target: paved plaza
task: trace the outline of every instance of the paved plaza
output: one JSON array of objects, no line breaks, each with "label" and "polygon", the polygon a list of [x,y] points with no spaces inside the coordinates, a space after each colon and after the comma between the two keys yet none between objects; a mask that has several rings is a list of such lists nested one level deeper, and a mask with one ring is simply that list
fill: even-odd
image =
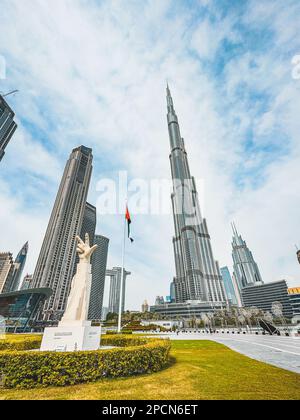
[{"label": "paved plaza", "polygon": [[202,333],[181,333],[175,334],[161,335],[166,337],[168,336],[172,340],[212,340],[225,345],[234,350],[251,358],[295,372],[300,373],[300,337],[291,337],[275,336],[250,334],[242,335],[230,335]]}]

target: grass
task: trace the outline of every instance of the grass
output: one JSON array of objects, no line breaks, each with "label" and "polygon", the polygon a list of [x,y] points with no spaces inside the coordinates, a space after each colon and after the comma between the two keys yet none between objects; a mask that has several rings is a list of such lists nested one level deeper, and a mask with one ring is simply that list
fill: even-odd
[{"label": "grass", "polygon": [[69,399],[73,400],[84,399],[110,400],[117,399],[129,400],[150,399],[168,400],[173,399],[300,399],[300,375],[256,361],[233,351],[223,345],[214,342],[213,341],[172,341],[172,361],[169,367],[162,371],[154,374],[127,378],[111,379],[104,379],[95,383],[72,386],[61,388],[50,388],[27,390],[0,390],[0,399]]}]

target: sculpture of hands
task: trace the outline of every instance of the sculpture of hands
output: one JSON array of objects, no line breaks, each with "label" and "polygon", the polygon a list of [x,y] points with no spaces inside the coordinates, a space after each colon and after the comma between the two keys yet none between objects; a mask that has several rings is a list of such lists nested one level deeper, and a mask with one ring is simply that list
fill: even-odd
[{"label": "sculpture of hands", "polygon": [[85,242],[78,236],[76,236],[77,244],[77,252],[80,259],[81,260],[85,260],[89,262],[90,260],[90,258],[94,251],[97,249],[98,245],[93,245],[91,248],[90,245],[89,235],[90,234],[86,233],[85,238]]}]

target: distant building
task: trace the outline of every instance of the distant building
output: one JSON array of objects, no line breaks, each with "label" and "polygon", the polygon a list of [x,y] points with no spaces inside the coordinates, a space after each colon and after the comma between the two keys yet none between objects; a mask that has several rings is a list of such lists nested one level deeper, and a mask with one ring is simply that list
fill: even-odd
[{"label": "distant building", "polygon": [[4,98],[0,94],[0,162],[5,154],[5,149],[7,146],[17,128],[17,124],[14,121],[15,114],[14,113],[7,103]]},{"label": "distant building", "polygon": [[[106,270],[106,276],[110,277],[110,281],[109,304],[109,313],[118,313],[119,311],[120,294],[122,274],[122,267],[115,267],[111,270]],[[122,307],[122,312],[124,312],[125,308],[126,283],[127,275],[128,277],[131,273],[125,270],[124,269],[123,284],[123,292]]]},{"label": "distant building", "polygon": [[288,288],[288,292],[290,303],[292,307],[293,313],[293,320],[300,322],[300,287],[294,287],[292,288]]},{"label": "distant building", "polygon": [[243,288],[242,293],[242,297],[243,303],[245,307],[250,307],[254,306],[266,312],[272,312],[272,303],[276,302],[280,302],[282,304],[284,317],[289,318],[293,318],[293,310],[291,304],[286,281],[283,280],[258,285],[254,285]]},{"label": "distant building", "polygon": [[175,302],[176,301],[175,290],[175,286],[174,282],[171,282],[170,287],[170,292],[171,302]]},{"label": "distant building", "polygon": [[297,256],[297,258],[300,265],[300,250],[297,250],[297,254],[296,252]]},{"label": "distant building", "polygon": [[144,300],[143,305],[142,303],[142,307],[141,309],[143,313],[146,312],[150,311],[149,310],[149,305],[147,301],[148,300]]},{"label": "distant building", "polygon": [[21,290],[31,289],[32,288],[33,276],[34,275],[27,274],[24,278],[21,286]]},{"label": "distant building", "polygon": [[238,233],[236,228],[234,224],[232,226],[233,230],[232,253],[233,262],[234,268],[234,273],[240,292],[241,292],[243,288],[251,285],[262,284],[263,283],[257,264],[254,259],[252,253],[247,246],[246,242],[242,238]]},{"label": "distant building", "polygon": [[1,253],[0,254],[0,293],[11,290],[10,289],[10,287],[12,282],[14,271],[14,263],[12,253],[8,252],[3,252]]},{"label": "distant building", "polygon": [[102,307],[101,319],[102,321],[106,321],[107,316],[109,312],[109,311],[108,307]]},{"label": "distant building", "polygon": [[83,146],[79,146],[72,151],[66,164],[59,188],[50,218],[34,273],[33,285],[37,288],[44,287],[49,287],[53,290],[53,294],[45,303],[43,310],[39,314],[38,318],[45,323],[52,323],[60,320],[65,310],[68,297],[74,272],[74,267],[76,259],[76,245],[75,236],[81,234],[84,217],[86,213],[86,200],[88,192],[92,170],[92,149]]},{"label": "distant building", "polygon": [[8,332],[29,332],[36,326],[35,319],[37,312],[41,308],[45,301],[50,297],[52,290],[48,288],[23,290],[0,294],[0,317],[4,318],[6,330]]},{"label": "distant building", "polygon": [[163,305],[165,303],[164,298],[163,296],[157,296],[155,301],[155,305]]},{"label": "distant building", "polygon": [[170,319],[174,319],[178,318],[183,319],[200,318],[202,314],[210,313],[224,309],[224,304],[220,302],[220,303],[212,305],[212,303],[210,302],[193,301],[187,301],[183,303],[167,303],[156,305],[150,307],[150,312],[155,313]]},{"label": "distant building", "polygon": [[167,117],[170,145],[170,157],[171,171],[173,183],[172,203],[175,234],[173,238],[173,243],[176,275],[174,279],[175,299],[176,302],[183,302],[190,300],[215,303],[222,302],[225,304],[225,293],[219,266],[213,255],[211,240],[206,221],[207,220],[202,218],[195,181],[190,172],[189,163],[184,141],[181,135],[179,124],[169,87],[167,85]]},{"label": "distant building", "polygon": [[18,254],[14,262],[14,272],[11,285],[8,291],[12,291],[11,292],[19,290],[21,281],[22,274],[24,269],[28,252],[28,243],[27,241]]},{"label": "distant building", "polygon": [[93,253],[91,262],[92,264],[92,280],[90,300],[89,309],[89,316],[88,316],[90,320],[97,320],[101,319],[102,315],[102,310],[105,282],[107,261],[108,251],[109,239],[101,235],[94,235],[94,241],[93,243],[98,245],[98,248]]},{"label": "distant building", "polygon": [[220,269],[223,280],[225,290],[226,294],[229,304],[234,305],[238,305],[238,300],[234,286],[233,280],[230,274],[228,267],[226,266],[227,267],[223,267]]}]

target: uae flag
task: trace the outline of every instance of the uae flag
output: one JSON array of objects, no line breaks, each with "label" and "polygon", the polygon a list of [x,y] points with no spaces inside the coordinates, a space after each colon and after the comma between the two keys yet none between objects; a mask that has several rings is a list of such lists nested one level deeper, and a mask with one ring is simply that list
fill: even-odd
[{"label": "uae flag", "polygon": [[133,242],[134,242],[133,238],[131,237],[130,232],[131,219],[130,214],[128,208],[128,206],[126,206],[126,213],[125,217],[127,221],[128,229],[128,237],[132,243]]}]

